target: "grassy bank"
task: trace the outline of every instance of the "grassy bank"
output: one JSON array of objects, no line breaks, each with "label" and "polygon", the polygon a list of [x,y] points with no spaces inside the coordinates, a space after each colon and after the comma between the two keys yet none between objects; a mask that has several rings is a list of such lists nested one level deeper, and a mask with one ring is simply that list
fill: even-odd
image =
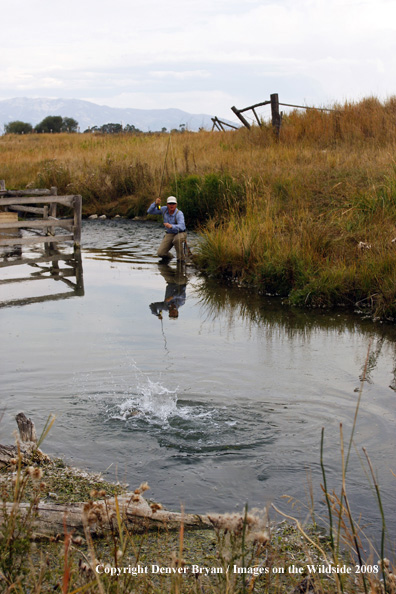
[{"label": "grassy bank", "polygon": [[[390,561],[378,561],[379,553],[373,550],[369,554],[360,543],[363,533],[357,521],[352,522],[345,484],[340,498],[328,492],[324,481],[324,493],[329,502],[329,516],[332,520],[328,537],[315,523],[313,509],[310,514],[310,525],[302,525],[291,517],[277,525],[270,522],[267,511],[245,509],[240,513],[210,515],[214,530],[186,531],[182,524],[179,530],[137,533],[127,528],[121,513],[106,518],[107,500],[121,491],[121,487],[107,482],[101,477],[69,468],[60,461],[21,466],[18,460],[12,460],[10,468],[0,471],[0,486],[2,502],[0,540],[0,591],[5,594],[18,593],[44,594],[49,592],[103,594],[120,594],[126,592],[140,594],[282,594],[308,592],[320,594],[343,593],[358,594],[362,592],[392,594],[396,593],[396,582]],[[37,503],[49,496],[57,497],[56,501],[86,501],[86,528],[83,536],[67,530],[53,537],[33,536]],[[95,524],[103,522],[102,536],[92,539],[89,529],[91,512],[98,503],[104,500],[101,516],[95,515]],[[30,501],[28,515],[22,515],[19,510],[19,501]],[[12,509],[6,510],[4,501],[14,501]],[[138,493],[148,488],[146,484],[134,491]]]},{"label": "grassy bank", "polygon": [[149,203],[158,195],[176,194],[189,226],[200,226],[204,238],[197,260],[205,274],[254,287],[259,292],[280,295],[292,305],[322,307],[344,306],[369,312],[379,318],[395,319],[396,315],[396,244],[391,242],[396,236],[396,168],[394,159],[396,132],[396,98],[391,98],[385,104],[371,98],[356,104],[336,106],[332,112],[296,111],[284,117],[279,141],[275,138],[269,125],[224,133],[184,133],[171,136],[162,134],[140,135],[49,135],[5,136],[0,139],[0,178],[6,180],[7,187],[58,186],[60,193],[80,193],[83,197],[83,213],[132,216],[143,215]]}]

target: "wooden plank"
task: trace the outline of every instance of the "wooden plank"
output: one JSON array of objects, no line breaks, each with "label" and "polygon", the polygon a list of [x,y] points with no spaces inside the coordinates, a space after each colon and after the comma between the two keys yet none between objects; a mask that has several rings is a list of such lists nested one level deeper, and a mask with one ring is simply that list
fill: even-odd
[{"label": "wooden plank", "polygon": [[28,189],[24,190],[6,190],[6,196],[15,196],[19,197],[28,196],[37,196],[35,197],[47,196],[51,195],[51,190],[45,189]]},{"label": "wooden plank", "polygon": [[17,229],[24,228],[39,229],[43,229],[49,227],[59,227],[63,228],[72,229],[74,224],[73,219],[58,219],[54,220],[50,219],[40,220],[30,220],[29,219],[22,221],[4,222],[0,222],[0,230],[12,228]]},{"label": "wooden plank", "polygon": [[0,206],[5,206],[17,204],[51,204],[56,203],[63,204],[69,206],[73,206],[75,195],[70,195],[68,196],[48,196],[40,198],[28,196],[26,197],[0,197]]},{"label": "wooden plank", "polygon": [[17,213],[11,212],[0,212],[0,222],[16,222],[18,221],[18,217]]},{"label": "wooden plank", "polygon": [[25,212],[31,213],[34,214],[39,214],[44,215],[44,207],[32,207],[20,205],[9,205],[8,208],[10,211]]},{"label": "wooden plank", "polygon": [[38,243],[52,243],[65,241],[69,241],[73,240],[74,236],[73,234],[64,234],[66,235],[44,236],[39,236],[20,238],[0,238],[0,246],[23,245],[28,245]]},{"label": "wooden plank", "polygon": [[272,102],[268,100],[266,101],[249,106],[244,108],[240,110],[237,111],[242,112],[243,112],[254,109],[254,108],[263,106],[268,105]]}]

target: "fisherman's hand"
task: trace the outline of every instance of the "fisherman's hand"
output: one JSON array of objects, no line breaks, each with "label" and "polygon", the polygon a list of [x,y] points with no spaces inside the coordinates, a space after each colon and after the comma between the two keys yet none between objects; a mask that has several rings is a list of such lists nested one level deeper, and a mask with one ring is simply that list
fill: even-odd
[{"label": "fisherman's hand", "polygon": [[172,224],[168,223],[164,223],[164,225],[165,227],[170,229],[172,228]]},{"label": "fisherman's hand", "polygon": [[161,204],[161,198],[157,198],[155,201],[155,202],[157,205]]}]

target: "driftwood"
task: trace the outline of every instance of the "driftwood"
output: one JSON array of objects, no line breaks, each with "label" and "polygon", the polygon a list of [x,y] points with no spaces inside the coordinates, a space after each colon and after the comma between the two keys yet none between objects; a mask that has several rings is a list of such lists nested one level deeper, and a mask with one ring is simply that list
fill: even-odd
[{"label": "driftwood", "polygon": [[32,442],[37,443],[37,437],[35,428],[34,424],[32,420],[26,417],[24,413],[20,413],[16,416],[16,420],[20,436],[22,442]]},{"label": "driftwood", "polygon": [[[112,526],[116,529],[118,525],[117,512],[117,506],[123,524],[128,530],[137,533],[155,530],[173,530],[178,529],[182,523],[185,529],[212,529],[213,525],[206,515],[176,513],[161,509],[157,504],[149,504],[146,499],[133,493],[129,493],[111,499],[85,503],[78,503],[67,505],[45,502],[38,503],[37,512],[32,519],[32,526],[36,538],[61,535],[65,534],[65,529],[73,534],[83,535],[88,530],[92,536],[100,536]],[[17,510],[23,515],[27,513],[30,508],[30,504],[20,503]],[[6,510],[8,514],[15,509],[15,503],[6,503]],[[0,526],[4,518],[4,510],[0,510]]]},{"label": "driftwood", "polygon": [[33,421],[25,416],[22,412],[15,416],[19,432],[19,437],[17,445],[0,445],[0,467],[9,466],[12,460],[21,457],[22,464],[29,464],[34,456],[35,461],[50,461],[50,458],[37,447],[37,439],[35,427]]},{"label": "driftwood", "polygon": [[[112,526],[117,527],[120,518],[127,529],[136,532],[144,532],[148,530],[171,530],[179,528],[182,523],[186,529],[209,529],[214,527],[206,515],[177,513],[164,510],[160,504],[148,502],[141,494],[142,490],[138,489],[134,492],[120,495],[114,498],[69,504],[59,504],[55,502],[40,502],[36,505],[29,503],[4,503],[0,510],[0,527],[4,520],[4,515],[19,513],[23,516],[29,513],[31,517],[32,527],[36,537],[44,537],[62,535],[67,531],[76,534],[84,534],[87,530],[93,536],[102,534]],[[12,465],[12,458],[17,459],[20,455],[23,463],[32,464],[32,456],[35,462],[50,461],[49,457],[38,449],[34,423],[20,412],[16,417],[21,441],[17,446],[0,445],[0,467]]]}]

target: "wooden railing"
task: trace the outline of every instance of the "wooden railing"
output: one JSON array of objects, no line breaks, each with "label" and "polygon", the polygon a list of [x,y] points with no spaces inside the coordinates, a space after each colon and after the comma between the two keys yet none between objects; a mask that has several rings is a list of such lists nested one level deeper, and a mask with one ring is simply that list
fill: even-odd
[{"label": "wooden railing", "polygon": [[[4,180],[0,180],[0,245],[25,245],[37,243],[52,243],[73,240],[75,248],[81,245],[82,198],[80,195],[72,195],[58,196],[56,187],[49,190],[34,189],[28,190],[6,190]],[[73,215],[69,218],[57,218],[57,204],[70,207]],[[19,220],[6,215],[2,216],[2,212],[13,212],[31,214],[36,216]],[[27,237],[20,237],[19,229],[31,229],[35,234]],[[56,229],[64,229],[70,233],[56,233]]]},{"label": "wooden railing", "polygon": [[[34,258],[22,259],[21,247],[15,248],[13,253],[9,255],[10,257],[0,261],[0,288],[20,283],[26,285],[28,281],[38,281],[43,280],[47,283],[52,279],[58,283],[60,281],[66,285],[69,290],[45,295],[30,297],[23,297],[9,299],[5,298],[3,293],[0,299],[0,308],[17,305],[23,305],[48,301],[61,300],[76,296],[84,296],[84,291],[83,274],[81,253],[78,248],[74,248],[72,253],[67,254],[59,251],[53,246],[49,245],[45,245],[44,255]],[[2,269],[19,266],[25,267],[26,271],[24,275],[19,274],[13,279],[8,273],[5,278],[1,278]]]}]

